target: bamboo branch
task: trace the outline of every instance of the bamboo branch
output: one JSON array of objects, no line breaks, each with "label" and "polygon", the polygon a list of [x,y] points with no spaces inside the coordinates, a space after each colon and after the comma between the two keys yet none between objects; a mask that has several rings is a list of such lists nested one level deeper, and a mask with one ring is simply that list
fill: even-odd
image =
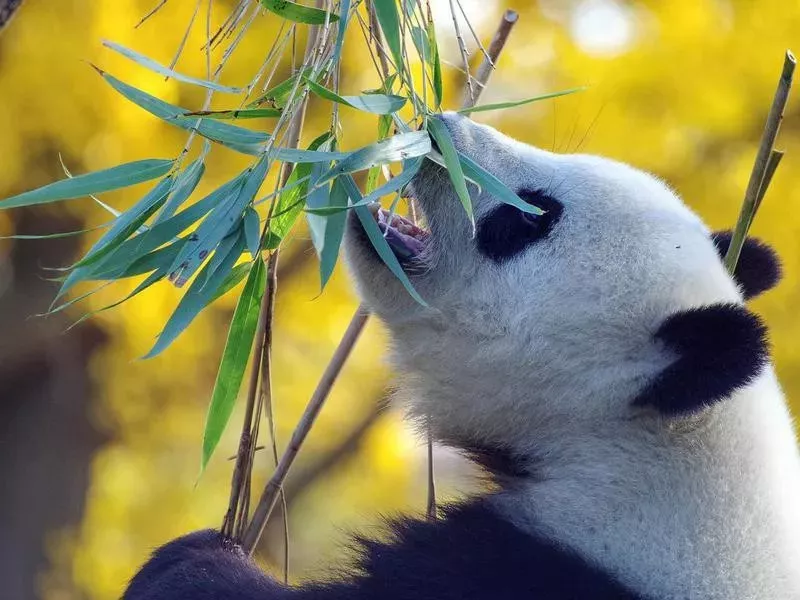
[{"label": "bamboo branch", "polygon": [[317,417],[333,385],[362,331],[368,316],[366,312],[357,312],[347,329],[320,381],[301,419],[293,433],[290,442],[275,471],[265,488],[242,540],[242,545],[246,552],[252,552],[275,505],[282,485],[298,453]]},{"label": "bamboo branch", "polygon": [[476,72],[475,79],[478,84],[477,94],[473,95],[465,94],[462,103],[462,108],[470,108],[474,106],[496,67],[499,56],[505,46],[509,36],[519,17],[518,12],[511,10],[507,10],[504,14],[488,49],[488,55],[484,57]]},{"label": "bamboo branch", "polygon": [[774,145],[783,116],[791,86],[797,61],[791,51],[786,50],[782,72],[769,113],[746,191],[743,203],[724,262],[730,274],[734,272],[748,231],[773,174],[780,161],[780,154],[775,154]]},{"label": "bamboo branch", "polygon": [[[222,527],[222,533],[228,537],[239,539],[245,534],[249,517],[249,501],[255,446],[257,441],[261,411],[265,408],[270,421],[273,453],[277,460],[277,451],[274,435],[274,424],[272,419],[271,370],[271,351],[274,310],[277,282],[276,276],[279,252],[276,248],[267,260],[268,286],[263,296],[256,330],[258,339],[251,371],[246,408],[233,475],[228,509]],[[299,146],[308,99],[307,94],[302,99],[288,126],[286,146],[293,149]],[[310,29],[305,51],[304,64],[309,64],[315,52],[319,34],[319,26]],[[283,163],[279,186],[285,187],[292,171],[290,164]],[[288,579],[288,525],[285,521],[285,553],[284,576]],[[282,487],[278,487],[279,493],[285,504]],[[270,220],[268,216],[265,226],[265,234]],[[318,7],[323,6],[323,0],[318,0]],[[284,520],[289,518],[284,511]],[[259,382],[261,392],[258,396]]]},{"label": "bamboo branch", "polygon": [[[254,511],[252,519],[242,537],[242,547],[248,554],[252,553],[278,500],[281,489],[299,451],[322,408],[338,376],[351,353],[369,317],[369,310],[363,303],[357,309],[348,326],[346,331],[313,394],[305,410],[292,435],[291,439],[272,476],[265,487]],[[504,18],[501,28],[509,28],[504,35],[496,34],[495,39],[500,37],[504,40],[496,49],[493,58],[494,63],[502,49],[511,27]],[[475,92],[474,101],[477,101],[488,80],[492,70],[488,69]],[[435,496],[429,502],[435,513]]]}]

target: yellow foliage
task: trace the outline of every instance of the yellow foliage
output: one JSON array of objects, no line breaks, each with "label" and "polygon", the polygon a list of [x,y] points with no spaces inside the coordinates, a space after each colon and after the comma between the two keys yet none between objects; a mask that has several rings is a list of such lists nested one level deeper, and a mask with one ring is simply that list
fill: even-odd
[{"label": "yellow foliage", "polygon": [[[552,150],[601,153],[649,170],[669,181],[714,228],[730,227],[735,220],[785,50],[800,30],[800,7],[782,0],[737,0],[605,1],[620,21],[617,28],[580,21],[596,0],[520,2],[521,16],[483,101],[500,101],[586,84],[591,88],[582,94],[477,117],[527,141]],[[219,525],[227,502],[231,465],[225,457],[235,452],[238,425],[229,428],[207,472],[197,481],[203,421],[237,291],[231,293],[195,322],[167,352],[152,361],[135,360],[148,350],[182,293],[163,282],[119,309],[95,317],[111,338],[89,367],[98,389],[93,419],[112,439],[94,456],[85,514],[79,528],[54,533],[50,546],[54,567],[40,581],[44,598],[114,599],[152,547],[191,529]],[[199,109],[205,92],[154,75],[101,46],[101,38],[111,39],[169,64],[195,3],[171,2],[149,22],[134,31],[133,26],[152,6],[153,0],[84,1],[62,0],[56,7],[40,2],[27,3],[4,36],[0,80],[3,108],[0,112],[0,197],[62,177],[55,150],[76,173],[140,158],[178,156],[187,134],[163,123],[122,99],[88,67],[86,60],[168,101]],[[342,529],[378,522],[378,514],[421,509],[424,502],[424,470],[420,450],[393,412],[378,421],[352,458],[324,476],[293,504],[291,514],[293,577],[307,576],[338,552]],[[283,447],[356,305],[345,275],[338,271],[321,297],[315,260],[309,260],[279,289],[275,333],[275,408],[279,449]],[[772,328],[778,372],[791,398],[800,399],[800,322],[794,314],[800,292],[798,240],[800,216],[800,112],[796,98],[791,104],[779,144],[787,152],[753,230],[776,246],[784,260],[785,280],[778,289],[754,303]],[[378,324],[372,323],[302,452],[298,471],[325,455],[372,409],[391,377],[381,362],[385,342]],[[247,84],[277,32],[277,19],[260,16],[225,72],[223,84]],[[377,84],[365,63],[361,35],[353,28],[344,49],[343,89],[354,92]],[[208,192],[249,163],[246,158],[215,148],[200,193]],[[203,8],[177,68],[193,75],[205,74]],[[351,148],[373,140],[374,120],[343,108],[343,146]],[[312,100],[304,139],[311,139],[328,125],[328,104]],[[109,215],[88,200],[64,205],[91,226],[107,221]],[[134,284],[120,284],[97,293],[84,308],[95,310],[131,291]],[[446,107],[455,107],[461,95],[459,73],[446,67]],[[257,459],[258,487],[271,470],[271,454],[265,449]],[[115,194],[110,203],[122,209],[136,199],[139,188]],[[498,5],[478,27],[486,40],[500,16]],[[219,23],[235,3],[215,1],[215,22]],[[268,558],[279,558],[280,537],[271,536]],[[0,212],[0,236],[10,232],[14,224]],[[440,44],[454,45],[443,21]],[[231,108],[218,93],[213,108]],[[458,61],[451,47],[445,58]]]}]

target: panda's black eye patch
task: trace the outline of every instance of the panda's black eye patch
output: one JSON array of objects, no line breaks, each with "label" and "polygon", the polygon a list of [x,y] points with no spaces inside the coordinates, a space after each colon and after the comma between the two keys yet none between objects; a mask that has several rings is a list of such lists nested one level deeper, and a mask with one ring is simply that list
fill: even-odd
[{"label": "panda's black eye patch", "polygon": [[500,205],[482,218],[478,222],[476,241],[480,252],[494,261],[501,262],[519,254],[531,245],[546,238],[561,215],[563,210],[562,204],[542,191],[524,190],[518,193],[520,198],[544,211],[544,215],[535,215],[506,204]]}]

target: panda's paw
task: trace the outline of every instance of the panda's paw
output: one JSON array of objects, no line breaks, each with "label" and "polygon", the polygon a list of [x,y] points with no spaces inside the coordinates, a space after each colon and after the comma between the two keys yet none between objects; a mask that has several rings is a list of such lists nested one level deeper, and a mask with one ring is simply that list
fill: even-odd
[{"label": "panda's paw", "polygon": [[256,598],[263,600],[283,597],[284,588],[263,574],[240,547],[214,530],[201,530],[172,540],[155,551],[149,560],[133,578],[123,596],[123,600],[227,600],[242,600]]}]

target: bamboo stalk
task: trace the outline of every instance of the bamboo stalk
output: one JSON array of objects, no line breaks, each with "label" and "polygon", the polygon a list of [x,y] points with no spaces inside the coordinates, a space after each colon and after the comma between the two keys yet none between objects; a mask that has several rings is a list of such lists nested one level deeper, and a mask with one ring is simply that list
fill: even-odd
[{"label": "bamboo stalk", "polygon": [[773,174],[780,161],[780,154],[775,154],[774,145],[783,116],[791,87],[797,61],[791,51],[787,50],[785,54],[783,68],[767,119],[746,191],[743,203],[724,262],[730,274],[734,272],[748,231]]},{"label": "bamboo stalk", "polygon": [[[280,249],[275,249],[267,260],[267,287],[262,298],[257,327],[257,339],[249,382],[246,409],[232,479],[229,503],[221,530],[224,535],[238,539],[244,535],[249,517],[249,497],[252,468],[261,412],[265,407],[270,420],[273,451],[277,455],[271,418],[272,412],[271,377],[271,347],[277,279],[276,274]],[[290,121],[287,132],[287,147],[295,148],[299,146],[308,100],[306,95]],[[314,27],[309,32],[304,55],[304,63],[310,62],[319,38],[319,27]],[[285,187],[291,174],[291,165],[283,164],[280,177],[280,186]],[[285,521],[285,556],[284,575],[288,577],[288,525]],[[317,4],[320,9],[325,1],[318,0]],[[283,498],[283,489],[279,487],[279,495]],[[284,512],[284,520],[289,518]],[[261,392],[259,396],[259,382]]]},{"label": "bamboo stalk", "polygon": [[484,58],[477,70],[474,78],[477,83],[478,88],[473,95],[467,89],[462,101],[462,108],[470,108],[474,106],[496,67],[497,61],[507,42],[508,38],[519,19],[518,13],[513,10],[507,10],[504,14],[488,49],[488,54]]},{"label": "bamboo stalk", "polygon": [[359,311],[353,318],[314,392],[305,411],[293,433],[289,443],[273,475],[267,484],[257,505],[251,521],[242,538],[242,546],[248,554],[252,552],[275,505],[282,485],[298,453],[317,417],[331,389],[362,331],[368,317],[368,313]]},{"label": "bamboo stalk", "polygon": [[[369,317],[369,309],[363,304],[358,307],[347,328],[292,435],[291,439],[272,476],[266,485],[256,506],[250,523],[242,536],[242,547],[248,554],[252,553],[277,502],[281,488],[296,457],[327,398],[338,376],[351,353]],[[500,26],[506,33],[496,32],[492,45],[495,49],[491,59],[495,63],[517,18],[508,21],[504,18]],[[492,72],[491,68],[483,70],[483,79],[474,91],[474,101],[478,100]],[[435,494],[432,498],[429,492],[428,512],[435,511]],[[498,37],[503,41],[499,44],[493,43]],[[432,447],[429,446],[430,458],[432,461]],[[431,493],[433,488],[429,486]]]}]

